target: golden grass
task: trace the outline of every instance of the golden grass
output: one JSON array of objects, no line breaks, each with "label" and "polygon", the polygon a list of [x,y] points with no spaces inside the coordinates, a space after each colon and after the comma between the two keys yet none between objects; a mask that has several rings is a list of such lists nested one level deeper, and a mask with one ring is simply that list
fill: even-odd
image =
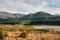
[{"label": "golden grass", "polygon": [[[53,32],[55,33],[52,33],[52,30],[46,33],[39,31],[31,26],[27,26],[19,25],[0,25],[0,31],[2,28],[5,32],[3,33],[5,33],[9,36],[5,37],[4,36],[4,40],[60,40],[60,34],[59,34],[54,31]],[[26,38],[22,38],[18,36],[23,32],[26,32],[27,33],[27,37]]]}]

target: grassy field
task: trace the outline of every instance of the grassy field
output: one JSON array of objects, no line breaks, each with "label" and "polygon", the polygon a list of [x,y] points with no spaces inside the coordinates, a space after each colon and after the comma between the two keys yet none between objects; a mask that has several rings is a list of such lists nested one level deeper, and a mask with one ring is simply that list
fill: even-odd
[{"label": "grassy field", "polygon": [[54,31],[56,30],[49,28],[51,29],[37,29],[31,26],[18,25],[2,25],[4,24],[0,25],[0,39],[3,40],[60,40],[60,31]]}]

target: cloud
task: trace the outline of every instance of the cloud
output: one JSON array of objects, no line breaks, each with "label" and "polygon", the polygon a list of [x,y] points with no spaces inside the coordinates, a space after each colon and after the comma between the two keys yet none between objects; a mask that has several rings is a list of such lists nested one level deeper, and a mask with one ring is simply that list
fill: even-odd
[{"label": "cloud", "polygon": [[28,13],[32,13],[36,12],[41,11],[47,12],[52,14],[59,13],[60,13],[60,7],[59,3],[60,5],[60,0],[0,0],[0,10],[3,11],[18,12],[20,12],[28,14]]},{"label": "cloud", "polygon": [[60,0],[48,0],[49,4],[48,3],[48,7],[53,8],[60,8]]}]

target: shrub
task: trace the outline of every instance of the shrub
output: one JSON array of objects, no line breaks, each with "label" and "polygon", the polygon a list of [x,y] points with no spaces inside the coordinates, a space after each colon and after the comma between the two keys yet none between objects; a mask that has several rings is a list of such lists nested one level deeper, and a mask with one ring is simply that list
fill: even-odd
[{"label": "shrub", "polygon": [[4,35],[2,31],[0,31],[0,39],[3,39],[4,37]]},{"label": "shrub", "polygon": [[27,36],[26,32],[22,32],[19,36],[19,37],[26,38]]}]

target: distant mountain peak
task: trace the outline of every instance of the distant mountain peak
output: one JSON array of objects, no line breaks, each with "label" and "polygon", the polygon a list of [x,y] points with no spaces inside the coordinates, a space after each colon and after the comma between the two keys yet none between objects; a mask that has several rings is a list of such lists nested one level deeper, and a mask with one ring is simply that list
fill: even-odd
[{"label": "distant mountain peak", "polygon": [[27,15],[22,17],[22,19],[30,19],[41,18],[45,18],[52,17],[52,15],[48,13],[44,12],[40,11],[42,12],[37,12],[33,14],[29,14]]},{"label": "distant mountain peak", "polygon": [[19,18],[23,16],[25,15],[21,14],[16,13],[16,14],[8,12],[4,12],[0,11],[0,18],[17,18],[15,17]]}]

